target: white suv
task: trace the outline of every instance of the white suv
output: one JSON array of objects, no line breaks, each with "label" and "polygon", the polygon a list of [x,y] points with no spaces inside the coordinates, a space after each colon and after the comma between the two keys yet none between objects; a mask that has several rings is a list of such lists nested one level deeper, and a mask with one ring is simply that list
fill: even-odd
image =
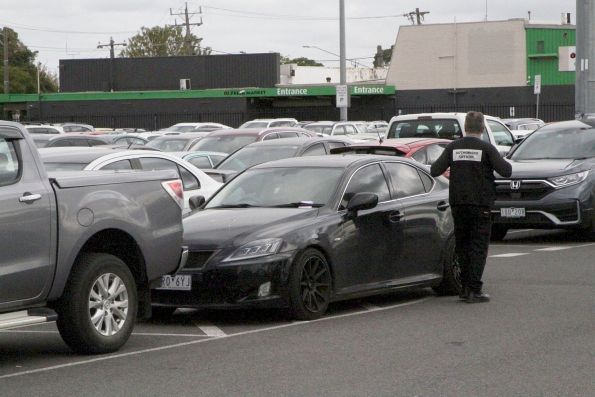
[{"label": "white suv", "polygon": [[[454,140],[465,136],[464,127],[466,113],[421,113],[396,116],[391,118],[388,129],[387,138],[441,138]],[[512,133],[502,122],[499,118],[485,115],[485,127],[482,139],[494,145],[502,155],[505,155],[515,143],[515,139]]]}]

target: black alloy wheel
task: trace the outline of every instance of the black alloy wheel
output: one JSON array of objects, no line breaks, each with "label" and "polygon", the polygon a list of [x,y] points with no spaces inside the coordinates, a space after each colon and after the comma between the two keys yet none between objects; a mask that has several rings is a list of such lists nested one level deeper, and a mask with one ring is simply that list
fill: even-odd
[{"label": "black alloy wheel", "polygon": [[311,320],[319,318],[326,312],[330,300],[332,279],[329,265],[326,259],[322,253],[315,249],[306,249],[295,261],[290,280],[290,309],[292,317],[301,320]]}]

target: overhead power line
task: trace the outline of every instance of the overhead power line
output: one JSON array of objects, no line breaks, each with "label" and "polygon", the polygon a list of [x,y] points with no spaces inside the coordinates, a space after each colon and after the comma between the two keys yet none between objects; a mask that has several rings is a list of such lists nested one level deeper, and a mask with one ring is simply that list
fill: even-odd
[{"label": "overhead power line", "polygon": [[27,30],[47,32],[55,33],[74,34],[125,34],[136,33],[136,31],[84,31],[64,30],[60,30],[51,28],[30,26],[31,25],[24,25],[4,22],[0,21],[0,25],[1,24],[7,27],[20,29]]}]

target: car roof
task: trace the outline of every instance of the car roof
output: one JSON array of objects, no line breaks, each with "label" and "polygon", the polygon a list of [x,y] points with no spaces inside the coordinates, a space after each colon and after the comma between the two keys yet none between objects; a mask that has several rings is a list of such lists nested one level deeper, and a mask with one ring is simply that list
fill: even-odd
[{"label": "car roof", "polygon": [[[378,144],[380,146],[406,146],[410,148],[416,148],[414,147],[429,145],[435,143],[448,143],[452,142],[451,140],[438,138],[390,138],[392,139],[387,139]],[[356,145],[360,146],[361,145],[366,146],[367,144],[364,143]]]},{"label": "car roof", "polygon": [[298,137],[294,138],[288,138],[268,140],[257,142],[251,143],[245,147],[265,147],[288,146],[305,146],[317,143],[318,142],[333,141],[337,142],[338,141],[350,143],[350,141],[346,139],[339,139],[331,137],[303,137],[301,138]]},{"label": "car roof", "polygon": [[[420,118],[435,119],[442,119],[440,118],[449,119],[464,119],[467,113],[459,112],[436,112],[434,113],[424,113],[410,114],[394,116],[391,118],[391,122],[394,121],[407,121],[416,120]],[[499,118],[487,115],[484,114],[484,118],[492,120],[500,120]]]},{"label": "car roof", "polygon": [[200,138],[208,135],[210,133],[208,132],[188,132],[184,133],[177,133],[159,134],[155,139],[154,137],[153,141],[159,140],[180,139],[188,138],[186,139],[189,139]]},{"label": "car roof", "polygon": [[224,136],[233,135],[254,136],[258,136],[262,135],[266,133],[279,132],[285,132],[289,131],[300,132],[311,134],[312,132],[301,128],[291,127],[274,127],[270,128],[252,128],[230,129],[224,129],[210,132],[208,136]]},{"label": "car roof", "polygon": [[[294,157],[278,160],[268,162],[253,166],[251,169],[281,168],[302,167],[329,167],[346,168],[352,166],[356,166],[377,161],[395,160],[395,157],[391,156],[374,155],[366,154],[346,154],[342,155],[326,155],[318,156]],[[414,164],[414,162],[401,158],[398,160],[403,160]]]},{"label": "car roof", "polygon": [[116,149],[95,147],[52,147],[50,148],[42,148],[38,149],[40,156],[44,162],[58,162],[81,163],[89,163],[94,160],[105,155],[113,154]]}]

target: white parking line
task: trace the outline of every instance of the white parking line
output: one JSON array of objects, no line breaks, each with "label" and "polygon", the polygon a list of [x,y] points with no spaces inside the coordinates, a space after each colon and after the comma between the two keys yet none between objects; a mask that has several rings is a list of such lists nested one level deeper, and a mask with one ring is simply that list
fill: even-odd
[{"label": "white parking line", "polygon": [[533,251],[557,251],[569,249],[574,248],[576,248],[576,246],[556,246],[552,247],[548,247],[544,248],[536,249]]},{"label": "white parking line", "polygon": [[[166,333],[153,333],[133,332],[132,335],[137,336],[149,336],[172,337],[190,337],[205,338],[210,337],[209,335],[197,334],[188,334]],[[13,329],[11,330],[4,330],[0,331],[0,334],[4,333],[8,334],[11,333],[15,333],[44,334],[59,334],[59,331],[45,330],[17,330]]]},{"label": "white parking line", "polygon": [[[10,378],[60,369],[94,363],[114,359],[132,356],[166,350],[170,350],[175,348],[188,346],[240,336],[270,331],[280,329],[331,320],[370,313],[367,311],[349,313],[340,315],[325,317],[317,320],[296,322],[275,326],[247,331],[231,334],[218,338],[212,338],[189,341],[158,347],[145,349],[126,353],[122,353],[64,364],[30,370],[4,375],[0,375],[0,380]],[[384,307],[376,311],[384,311],[424,302],[434,297],[426,297],[420,299],[390,306]]]},{"label": "white parking line", "polygon": [[208,336],[211,337],[217,337],[217,338],[226,336],[226,333],[224,331],[210,323],[207,323],[203,321],[204,322],[198,323],[194,322],[195,325],[203,332]]},{"label": "white parking line", "polygon": [[518,256],[529,255],[529,253],[506,253],[504,254],[490,255],[489,258],[505,258],[514,257]]}]

